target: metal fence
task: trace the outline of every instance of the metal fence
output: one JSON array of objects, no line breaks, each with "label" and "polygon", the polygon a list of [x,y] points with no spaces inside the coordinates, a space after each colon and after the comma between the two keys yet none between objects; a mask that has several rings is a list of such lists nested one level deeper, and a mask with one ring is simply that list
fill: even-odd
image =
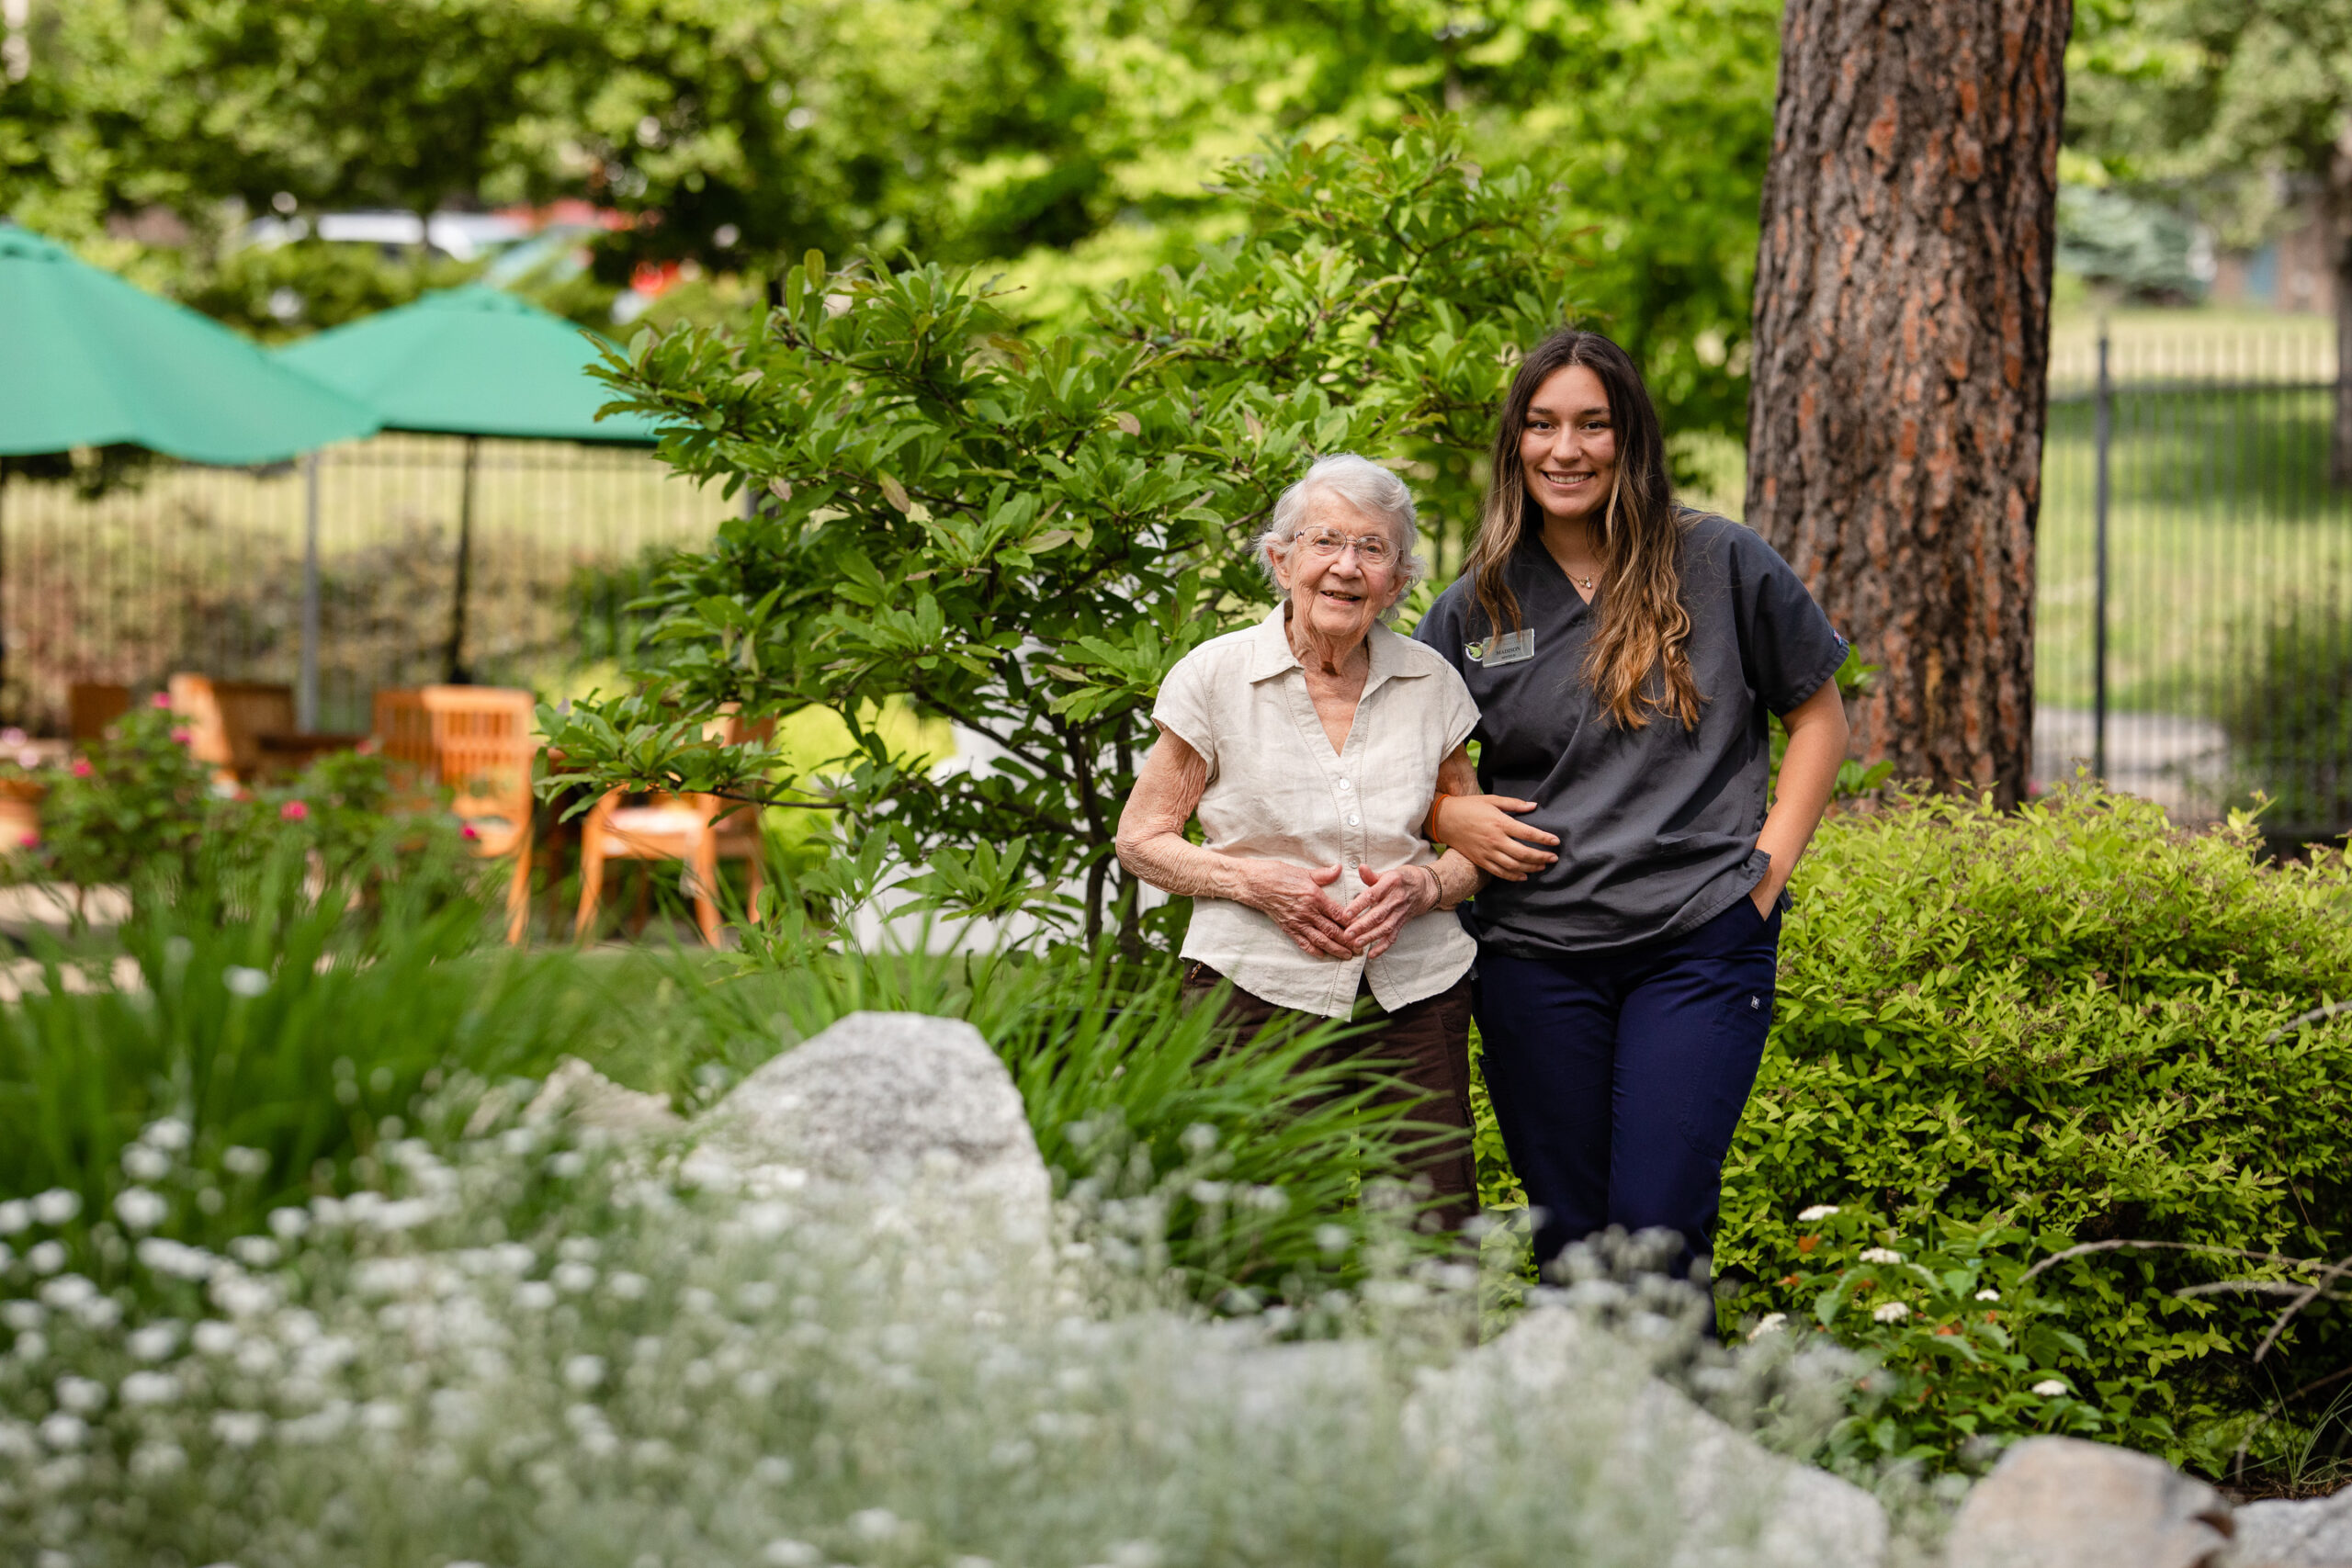
[{"label": "metal fence", "polygon": [[[0,494],[0,619],[7,652],[5,709],[15,722],[53,730],[62,727],[69,682],[103,682],[152,688],[175,670],[295,685],[300,681],[308,471],[302,464],[254,471],[166,464],[93,501],[66,484],[12,480]],[[717,492],[697,491],[639,449],[482,440],[476,447],[462,663],[474,679],[560,694],[625,657],[635,625],[622,608],[639,591],[648,561],[666,550],[707,540],[728,510]],[[448,673],[468,444],[458,438],[386,435],[318,454],[318,729],[365,729],[374,689],[440,681]]]},{"label": "metal fence", "polygon": [[2207,819],[2266,795],[2265,827],[2279,837],[2319,837],[2352,829],[2352,491],[2331,481],[2331,438],[2338,375],[2332,335],[2301,328],[2085,339],[2055,349],[2038,558],[2036,772],[2046,784],[2086,766],[2118,787],[2163,801],[2181,819]]}]

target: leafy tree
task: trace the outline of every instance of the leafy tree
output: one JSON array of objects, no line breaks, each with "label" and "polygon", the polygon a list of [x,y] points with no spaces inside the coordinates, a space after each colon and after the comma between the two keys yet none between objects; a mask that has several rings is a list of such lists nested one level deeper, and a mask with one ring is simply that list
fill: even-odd
[{"label": "leafy tree", "polygon": [[[1226,171],[1252,231],[1115,294],[1084,330],[1023,339],[978,274],[930,265],[827,272],[813,255],[752,342],[698,327],[641,335],[608,371],[623,404],[672,423],[662,455],[683,473],[762,492],[758,514],[726,525],[709,552],[678,558],[657,587],[659,661],[644,694],[542,715],[568,768],[548,784],[713,791],[740,799],[820,801],[844,812],[864,886],[895,860],[913,870],[912,890],[946,908],[989,915],[1023,909],[1139,946],[1143,917],[1112,851],[1116,814],[1153,733],[1148,709],[1168,667],[1204,639],[1264,613],[1268,592],[1247,544],[1311,456],[1346,448],[1387,456],[1410,440],[1456,453],[1484,444],[1489,408],[1518,345],[1567,314],[1571,253],[1554,193],[1532,167],[1489,175],[1464,156],[1457,126],[1414,122],[1392,141],[1297,144]],[[702,722],[729,703],[755,715],[823,705],[850,721],[861,751],[825,775],[769,780],[762,749],[705,742]],[[896,754],[863,716],[893,697],[950,718],[1000,749],[988,769],[938,776]]]},{"label": "leafy tree", "polygon": [[[2232,239],[2257,238],[2285,196],[2317,195],[2332,234],[2339,348],[2352,352],[2352,0],[2104,0],[2083,7],[2077,43],[2069,57],[2068,144],[2103,176],[2190,199]],[[2352,483],[2352,391],[2338,390],[2334,434],[2334,472],[2337,483]]]}]

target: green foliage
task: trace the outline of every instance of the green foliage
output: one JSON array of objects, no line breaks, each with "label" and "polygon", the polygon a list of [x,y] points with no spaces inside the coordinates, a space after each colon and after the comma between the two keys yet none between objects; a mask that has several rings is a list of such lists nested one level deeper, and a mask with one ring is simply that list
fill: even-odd
[{"label": "green foliage", "polygon": [[193,760],[169,709],[153,707],[129,712],[81,755],[54,771],[41,809],[42,837],[31,852],[41,870],[78,887],[133,882],[149,868],[168,868],[166,875],[184,875],[202,840],[205,821],[212,808],[211,769]]},{"label": "green foliage", "polygon": [[365,891],[398,878],[407,897],[464,901],[475,874],[456,819],[400,799],[390,767],[379,756],[354,752],[326,753],[291,782],[222,794],[210,767],[191,758],[176,715],[153,705],[130,711],[77,758],[48,773],[41,837],[9,863],[16,878],[53,880],[79,887],[120,884],[141,902],[193,896],[242,896],[282,853],[308,861],[320,872]]},{"label": "green foliage", "polygon": [[2059,196],[2057,265],[2088,280],[2110,285],[2129,298],[2166,302],[2195,300],[2203,295],[2205,285],[2190,265],[2194,235],[2189,221],[2178,212],[2120,191],[2064,185]]},{"label": "green foliage", "polygon": [[1562,317],[1567,254],[1542,181],[1528,168],[1490,175],[1467,161],[1452,126],[1415,126],[1391,142],[1298,145],[1227,171],[1254,231],[1117,295],[1089,331],[1031,342],[1015,335],[984,284],[935,266],[828,272],[813,253],[754,342],[697,328],[640,336],[607,372],[623,402],[672,424],[662,452],[682,473],[763,492],[757,515],[727,523],[708,553],[679,557],[658,584],[661,694],[542,713],[567,768],[548,780],[776,797],[760,750],[706,743],[699,722],[729,702],[756,716],[820,705],[848,717],[897,697],[986,737],[1002,750],[989,770],[934,778],[852,716],[862,761],[846,775],[783,782],[842,805],[852,842],[889,843],[904,863],[929,866],[944,908],[1003,912],[1009,899],[1053,920],[1071,883],[1090,938],[1115,919],[1128,953],[1139,950],[1140,917],[1112,847],[1116,811],[1151,737],[1148,710],[1164,672],[1193,646],[1261,611],[1266,591],[1247,548],[1280,491],[1319,452],[1391,452],[1408,437],[1461,452],[1478,446],[1511,348]]},{"label": "green foliage", "polygon": [[592,1055],[613,1076],[705,1104],[775,1055],[857,1010],[908,1011],[969,1021],[1006,1062],[1058,1190],[1098,1216],[1142,1203],[1152,1210],[1143,1232],[1105,1245],[1149,1245],[1195,1299],[1234,1307],[1277,1300],[1301,1305],[1362,1274],[1369,1248],[1396,1235],[1396,1206],[1368,1208],[1358,1199],[1396,1181],[1406,1159],[1437,1131],[1412,1121],[1409,1105],[1370,1103],[1374,1088],[1342,1066],[1308,1061],[1347,1031],[1337,1023],[1220,1045],[1212,1008],[1182,1005],[1180,966],[1164,959],[1135,970],[1065,949],[1047,955],[933,953],[920,942],[902,952],[845,949],[786,908],[762,928],[747,928],[734,974],[719,975],[704,960],[682,957],[665,964],[658,1001]]},{"label": "green foliage", "polygon": [[[75,960],[52,947],[41,954],[40,977],[0,1012],[0,1120],[13,1131],[0,1145],[0,1192],[19,1196],[56,1189],[76,1195],[80,1220],[65,1233],[91,1268],[119,1270],[125,1231],[213,1244],[258,1230],[268,1208],[376,1177],[368,1159],[380,1139],[398,1137],[419,1093],[458,1069],[487,1076],[539,1071],[585,1028],[600,1003],[576,956],[474,955],[484,911],[396,886],[380,896],[379,918],[360,928],[345,912],[352,885],[337,877],[306,892],[311,869],[298,841],[279,840],[243,898],[229,903],[200,885],[142,906],[119,934],[119,959]],[[141,1172],[174,1155],[175,1182],[161,1186]],[[141,1215],[152,1200],[124,1198],[133,1187],[163,1201],[159,1215]]]},{"label": "green foliage", "polygon": [[325,329],[412,302],[428,288],[457,288],[480,271],[476,265],[435,259],[420,265],[414,261],[388,259],[376,246],[307,241],[275,246],[250,245],[228,254],[218,266],[178,290],[181,301],[261,341],[275,341]]},{"label": "green foliage", "polygon": [[[2207,1250],[2118,1250],[2069,1260],[2041,1287],[2048,1324],[2083,1341],[2075,1386],[2130,1394],[2103,1416],[2144,1438],[2170,1424],[2169,1450],[2212,1467],[2233,1439],[2229,1427],[2271,1392],[2249,1361],[2274,1310],[2259,1293],[2176,1293],[2226,1278],[2286,1279],[2289,1259],[2352,1252],[2343,1129],[2352,1119],[2352,1035],[2307,1010],[2352,991],[2352,873],[2336,855],[2297,865],[2263,866],[2249,823],[2204,833],[2176,832],[2154,805],[2069,790],[2006,816],[1965,800],[1916,796],[1831,818],[1794,879],[1797,911],[1784,936],[1776,1028],[1726,1171],[1717,1270],[1781,1280],[1807,1251],[1800,1211],[1824,1203],[2027,1231],[2040,1247],[2118,1238]],[[2343,1364],[2342,1323],[2313,1313],[2271,1353],[2289,1389]],[[1800,1280],[1741,1301],[1802,1314],[1814,1307]]]},{"label": "green foliage", "polygon": [[2296,593],[2278,601],[2241,641],[2243,665],[2236,680],[2223,684],[2220,720],[2230,739],[2236,783],[2267,799],[2266,826],[2287,832],[2323,828],[2344,820],[2352,810],[2352,772],[2345,764],[2352,753],[2352,637],[2347,637],[2341,597]]},{"label": "green foliage", "polygon": [[2026,1230],[1993,1220],[1973,1223],[1921,1210],[1905,1225],[1889,1226],[1860,1207],[1825,1205],[1800,1213],[1796,1256],[1776,1287],[1802,1315],[1792,1326],[1781,1313],[1756,1321],[1749,1333],[1824,1331],[1870,1357],[1874,1370],[1826,1440],[1827,1458],[1842,1469],[1899,1461],[1936,1470],[1986,1462],[2006,1438],[2040,1434],[2067,1435],[2182,1456],[2180,1437],[2162,1413],[2167,1404],[2158,1382],[2132,1370],[2096,1382],[2087,1344],[2067,1326],[2064,1304],[2029,1278],[2033,1239]]}]

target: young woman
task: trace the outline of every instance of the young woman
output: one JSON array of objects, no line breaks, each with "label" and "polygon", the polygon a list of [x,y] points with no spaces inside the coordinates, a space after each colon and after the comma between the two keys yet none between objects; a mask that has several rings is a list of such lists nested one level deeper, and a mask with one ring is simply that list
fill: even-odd
[{"label": "young woman", "polygon": [[[1496,440],[1482,530],[1464,571],[1420,622],[1416,636],[1455,665],[1481,710],[1476,784],[1449,768],[1430,831],[1491,875],[1466,912],[1479,951],[1473,995],[1487,1079],[1508,1150],[1538,1215],[1537,1260],[1608,1226],[1679,1233],[1678,1276],[1709,1254],[1724,1157],[1754,1081],[1771,1014],[1783,890],[1829,799],[1849,734],[1834,679],[1847,649],[1788,565],[1747,527],[1674,504],[1657,413],[1630,356],[1599,333],[1563,330],[1527,354],[1511,385]],[[1768,713],[1781,716],[1791,736],[1770,812]]]}]

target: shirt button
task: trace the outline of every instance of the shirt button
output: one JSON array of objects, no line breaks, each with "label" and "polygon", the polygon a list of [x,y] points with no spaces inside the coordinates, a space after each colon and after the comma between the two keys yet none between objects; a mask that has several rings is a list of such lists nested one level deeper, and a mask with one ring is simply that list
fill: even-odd
[{"label": "shirt button", "polygon": [[1347,824],[1351,827],[1359,825],[1359,817],[1353,814],[1350,814],[1346,818]]},{"label": "shirt button", "polygon": [[1343,791],[1350,789],[1351,787],[1349,780],[1345,778],[1340,778],[1338,782],[1338,788]]}]

